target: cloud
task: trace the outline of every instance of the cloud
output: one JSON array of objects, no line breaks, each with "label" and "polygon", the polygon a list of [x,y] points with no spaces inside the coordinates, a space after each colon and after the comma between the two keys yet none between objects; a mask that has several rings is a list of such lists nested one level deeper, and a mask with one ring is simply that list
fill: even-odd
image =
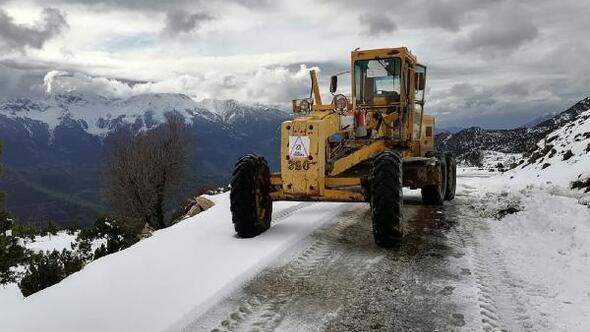
[{"label": "cloud", "polygon": [[195,30],[208,21],[212,20],[212,18],[209,14],[202,12],[191,14],[185,11],[181,10],[174,10],[176,11],[171,11],[166,14],[165,22],[165,26],[163,30],[164,34],[172,36],[176,35],[180,33],[187,33]]},{"label": "cloud", "polygon": [[10,67],[0,64],[0,98],[15,97],[23,97],[40,94],[42,87],[40,82],[42,82],[45,72],[35,69],[30,69],[24,70]]},{"label": "cloud", "polygon": [[525,44],[537,38],[539,34],[539,30],[530,19],[522,10],[517,10],[513,8],[489,12],[486,20],[470,32],[464,37],[457,40],[455,44],[459,50],[466,51],[475,51],[489,54],[493,56],[501,52],[511,52],[519,48]]},{"label": "cloud", "polygon": [[364,33],[370,36],[377,36],[383,34],[391,33],[397,29],[397,25],[393,20],[390,14],[382,13],[366,13],[359,16],[359,22],[366,27]]},{"label": "cloud", "polygon": [[68,93],[96,94],[108,97],[125,97],[147,93],[184,93],[196,99],[212,98],[217,99],[234,99],[251,102],[271,104],[286,104],[292,99],[308,96],[310,91],[309,74],[310,69],[320,70],[316,67],[310,68],[305,65],[301,65],[298,69],[294,70],[283,67],[262,67],[253,72],[237,75],[215,75],[185,74],[173,78],[155,82],[135,82],[131,83],[121,80],[104,77],[93,76],[78,72],[59,71],[55,70],[47,73],[43,79],[42,90],[49,95]]},{"label": "cloud", "polygon": [[58,35],[68,28],[68,24],[63,13],[56,9],[52,8],[45,8],[42,12],[41,19],[32,26],[19,24],[15,23],[13,17],[9,16],[4,10],[0,9],[0,45],[12,51],[23,51],[27,48],[41,49],[45,43]]},{"label": "cloud", "polygon": [[387,24],[388,32],[395,30],[395,28],[391,29],[391,25],[402,28],[409,27],[422,29],[435,27],[457,32],[462,26],[467,18],[474,12],[487,9],[504,0],[401,0],[393,2],[390,0],[321,0],[322,2],[333,3],[339,6],[353,7],[355,10],[359,10],[371,14],[364,14],[374,16],[380,19],[375,23],[382,23]]},{"label": "cloud", "polygon": [[[108,10],[119,9],[146,11],[168,11],[172,9],[178,9],[198,7],[209,5],[209,1],[203,0],[169,0],[165,1],[159,0],[58,0],[55,2],[77,4]],[[261,8],[271,6],[270,0],[224,0],[225,3],[234,3],[242,5],[246,7],[254,7]]]},{"label": "cloud", "polygon": [[443,127],[452,125],[465,126],[480,126],[486,128],[511,128],[527,122],[538,116],[551,111],[560,111],[574,103],[577,99],[568,100],[561,97],[561,92],[558,87],[568,84],[562,80],[550,83],[544,82],[514,81],[503,83],[482,85],[462,82],[432,94],[426,107],[427,111],[437,115],[437,122]]}]

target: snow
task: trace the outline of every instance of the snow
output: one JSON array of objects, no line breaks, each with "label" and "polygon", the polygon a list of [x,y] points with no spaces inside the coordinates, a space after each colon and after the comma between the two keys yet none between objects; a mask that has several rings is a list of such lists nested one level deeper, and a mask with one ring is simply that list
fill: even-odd
[{"label": "snow", "polygon": [[71,251],[72,249],[71,245],[75,242],[78,233],[70,234],[65,231],[60,231],[53,235],[49,234],[45,236],[36,236],[33,241],[25,241],[25,247],[36,252],[41,252],[57,250],[57,251],[61,251],[65,249]]},{"label": "snow", "polygon": [[[252,277],[319,227],[332,221],[333,217],[344,210],[353,208],[355,204],[278,202],[274,204],[275,215],[298,208],[295,213],[287,214],[267,232],[253,239],[239,239],[234,236],[227,193],[208,197],[215,203],[214,207],[167,229],[162,230],[124,251],[101,258],[56,285],[24,299],[14,284],[0,289],[0,331],[176,331]],[[529,165],[524,164],[503,174],[470,168],[458,169],[458,199],[467,202],[462,208],[472,208],[486,226],[486,232],[475,235],[486,260],[503,262],[501,273],[508,275],[511,290],[516,292],[520,305],[534,310],[532,319],[540,321],[550,330],[585,331],[590,313],[590,287],[587,281],[590,271],[590,209],[580,203],[590,200],[587,194],[570,190],[570,182],[590,175],[590,154],[585,151],[590,141],[584,134],[590,131],[590,110],[579,115],[572,126],[565,126],[548,135],[556,151]],[[58,236],[56,240],[42,239],[35,242],[36,249],[66,247],[72,238]],[[487,154],[486,164],[511,162],[519,156],[505,154]],[[518,212],[498,218],[497,212],[508,207],[517,207]],[[566,150],[572,150],[573,157],[563,161]],[[543,149],[546,142],[539,142],[539,149]],[[458,299],[467,303],[473,299]]]},{"label": "snow", "polygon": [[[0,331],[160,331],[182,326],[185,321],[206,310],[219,298],[253,276],[275,258],[319,227],[331,221],[331,217],[352,206],[339,203],[319,203],[303,205],[296,213],[285,216],[267,232],[253,239],[239,239],[235,237],[229,209],[229,194],[208,197],[216,203],[214,207],[167,229],[156,232],[149,238],[121,252],[104,257],[87,265],[83,270],[70,276],[57,285],[50,287],[20,301],[1,307]],[[296,208],[301,203],[279,202],[275,204],[275,215],[289,208]]]},{"label": "snow", "polygon": [[[572,126],[566,125],[547,135],[545,140],[538,143],[539,151],[547,145],[552,145],[555,152],[549,152],[532,164],[525,163],[515,169],[505,173],[506,177],[515,179],[514,182],[543,185],[551,184],[569,188],[572,181],[590,177],[590,154],[587,150],[590,146],[590,109],[580,114],[572,122]],[[572,155],[569,159],[564,160],[567,151],[571,151]]]},{"label": "snow", "polygon": [[16,284],[13,283],[5,285],[0,285],[0,324],[7,312],[10,312],[15,305],[22,302],[24,298],[20,290]]},{"label": "snow", "polygon": [[[216,203],[214,207],[167,229],[155,232],[153,236],[124,251],[101,258],[56,285],[24,299],[14,284],[0,289],[0,331],[177,331],[269,265],[316,229],[327,223],[344,210],[354,208],[355,204],[278,202],[274,204],[275,216],[284,215],[269,231],[253,239],[239,239],[234,236],[227,193],[207,197]],[[584,331],[585,317],[590,317],[590,289],[586,280],[590,272],[590,209],[580,204],[569,190],[554,186],[530,186],[512,187],[504,175],[474,168],[460,168],[457,199],[466,201],[478,213],[490,230],[476,236],[481,245],[489,251],[486,257],[501,255],[515,283],[522,286],[521,302],[544,315],[532,318],[545,321],[557,330]],[[36,245],[40,248],[59,248],[72,239],[62,235],[50,245],[43,239]],[[495,212],[508,206],[515,206],[521,211],[498,220]],[[458,299],[466,303],[474,299]]]},{"label": "snow", "polygon": [[196,102],[187,96],[179,94],[150,94],[138,95],[127,98],[108,98],[91,94],[71,93],[63,95],[50,95],[37,99],[4,100],[0,108],[0,114],[13,119],[29,119],[47,124],[50,132],[65,121],[74,121],[82,124],[88,133],[104,137],[119,120],[128,124],[133,124],[140,120],[143,122],[143,127],[148,127],[153,123],[164,123],[166,113],[175,111],[180,113],[188,124],[192,118],[197,115],[212,120],[216,116],[208,111],[200,108]]},{"label": "snow", "polygon": [[528,305],[548,315],[545,319],[560,331],[584,331],[587,327],[590,310],[590,288],[587,281],[590,274],[590,209],[578,204],[574,198],[553,195],[546,191],[529,190],[521,192],[521,203],[524,208],[522,212],[506,216],[499,222],[490,222],[492,238],[487,239],[490,246],[494,246],[513,262],[519,268],[513,271],[517,277],[534,285],[533,289],[537,289],[537,295],[528,297]]},{"label": "snow", "polygon": [[[79,231],[76,231],[70,234],[68,231],[58,231],[55,236],[50,234],[43,236],[36,236],[33,240],[25,239],[21,239],[21,245],[35,252],[43,252],[56,250],[60,252],[64,250],[73,251],[72,245],[75,244]],[[91,250],[94,251],[103,244],[106,244],[106,238],[99,238],[93,240],[91,244]]]},{"label": "snow", "polygon": [[504,169],[508,169],[512,163],[516,163],[522,158],[522,154],[518,153],[505,153],[497,151],[489,150],[482,151],[484,156],[482,164],[483,164],[483,168],[492,169],[497,169],[497,165],[501,163]]},{"label": "snow", "polygon": [[[482,257],[502,274],[509,276],[508,286],[520,305],[529,311],[529,318],[550,330],[569,331],[587,331],[588,317],[590,317],[590,285],[587,281],[590,271],[590,208],[579,204],[575,194],[563,187],[542,185],[533,185],[525,182],[518,186],[512,186],[505,176],[471,168],[458,170],[457,196],[465,199],[474,211],[482,218],[488,231],[476,235],[476,240],[479,244]],[[480,326],[479,305],[472,300],[478,297],[475,284],[473,291],[460,293],[457,301],[474,310],[471,314],[472,319],[467,319],[475,326]],[[497,212],[508,207],[515,207],[521,211],[498,218]],[[493,287],[491,291],[500,291]],[[503,265],[496,265],[499,260]],[[465,326],[468,331],[470,325]]]}]

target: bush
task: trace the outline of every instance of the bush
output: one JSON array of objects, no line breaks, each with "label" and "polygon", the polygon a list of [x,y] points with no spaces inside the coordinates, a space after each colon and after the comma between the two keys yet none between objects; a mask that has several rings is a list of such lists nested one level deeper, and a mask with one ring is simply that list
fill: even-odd
[{"label": "bush", "polygon": [[15,275],[11,268],[11,267],[16,266],[23,263],[27,257],[26,250],[24,247],[20,246],[17,239],[13,237],[7,237],[0,234],[0,284],[5,284],[15,282]]},{"label": "bush", "polygon": [[481,167],[483,166],[484,153],[480,150],[474,150],[465,154],[463,158],[468,166]]},{"label": "bush", "polygon": [[138,235],[141,231],[141,222],[128,218],[124,220],[120,218],[118,219],[107,217],[101,217],[95,222],[95,227],[98,237],[102,238],[106,238],[106,245],[102,245],[94,251],[94,260],[109,254],[114,253],[127,248],[134,244],[138,241]]},{"label": "bush", "polygon": [[13,231],[13,236],[23,238],[28,238],[32,240],[34,239],[36,235],[39,235],[39,231],[32,226],[29,225],[15,224],[12,229]]},{"label": "bush", "polygon": [[82,269],[84,265],[84,260],[69,251],[65,250],[61,252],[55,250],[51,252],[38,254],[34,255],[23,277],[19,283],[19,287],[24,296],[28,296],[53,285],[58,283],[69,275]]},{"label": "bush", "polygon": [[[81,230],[77,239],[77,250],[81,256],[90,259],[96,259],[101,257],[127,248],[134,244],[138,241],[138,234],[142,231],[142,226],[141,222],[135,219],[130,219],[116,218],[105,216],[100,216],[94,223],[93,227]],[[99,239],[106,239],[106,245],[104,244],[91,253],[92,242]]]}]

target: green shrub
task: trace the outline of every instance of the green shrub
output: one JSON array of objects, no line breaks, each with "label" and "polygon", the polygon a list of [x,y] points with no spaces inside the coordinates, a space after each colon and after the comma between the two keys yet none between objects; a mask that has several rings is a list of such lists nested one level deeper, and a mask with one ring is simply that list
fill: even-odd
[{"label": "green shrub", "polygon": [[27,251],[24,247],[20,246],[17,239],[13,237],[7,237],[0,234],[0,284],[5,284],[15,282],[15,274],[10,268],[24,263],[27,257]]},{"label": "green shrub", "polygon": [[70,251],[65,250],[61,252],[55,250],[51,252],[37,254],[33,256],[22,279],[19,283],[19,287],[24,296],[28,296],[53,285],[58,283],[69,275],[81,270],[85,264],[84,260]]}]

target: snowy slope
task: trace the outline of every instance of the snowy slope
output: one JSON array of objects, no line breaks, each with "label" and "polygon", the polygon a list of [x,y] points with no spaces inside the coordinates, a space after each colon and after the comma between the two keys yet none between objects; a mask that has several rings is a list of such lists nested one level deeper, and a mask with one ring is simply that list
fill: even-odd
[{"label": "snowy slope", "polygon": [[13,295],[13,303],[1,303],[0,331],[161,331],[179,324],[212,306],[215,300],[263,268],[267,263],[317,228],[330,221],[332,216],[354,205],[322,203],[275,203],[274,226],[266,233],[253,239],[239,239],[235,237],[228,205],[228,194],[209,197],[216,203],[215,207],[162,231],[124,251],[101,258],[54,286],[21,300]]},{"label": "snowy slope", "polygon": [[518,181],[526,183],[533,183],[552,184],[564,187],[570,187],[572,182],[581,179],[590,178],[590,109],[574,117],[574,119],[569,124],[558,129],[550,133],[542,140],[537,145],[537,149],[517,168],[506,173],[506,176],[512,177]]},{"label": "snowy slope", "polygon": [[564,111],[551,118],[536,124],[532,127],[523,126],[518,128],[510,129],[485,129],[477,127],[467,128],[455,133],[445,132],[436,135],[436,148],[440,151],[448,151],[453,153],[460,162],[466,156],[476,151],[495,151],[505,153],[526,153],[535,148],[537,143],[548,134],[565,126],[569,126],[582,113],[586,111],[590,108],[590,96],[581,100]]}]

